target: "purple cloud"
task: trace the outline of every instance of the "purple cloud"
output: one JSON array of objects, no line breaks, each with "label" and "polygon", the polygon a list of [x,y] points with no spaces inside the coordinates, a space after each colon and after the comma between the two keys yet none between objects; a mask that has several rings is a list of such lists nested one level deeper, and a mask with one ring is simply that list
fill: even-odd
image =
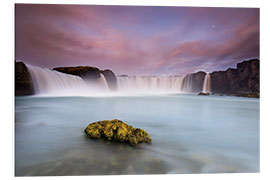
[{"label": "purple cloud", "polygon": [[87,65],[96,66],[102,69],[109,68],[113,70],[118,74],[160,75],[177,74],[185,74],[199,70],[210,71],[228,68],[245,59],[259,57],[259,9],[253,8],[221,8],[161,7],[115,6],[65,5],[47,5],[15,4],[15,57],[28,63],[40,66],[51,68],[58,66]]}]

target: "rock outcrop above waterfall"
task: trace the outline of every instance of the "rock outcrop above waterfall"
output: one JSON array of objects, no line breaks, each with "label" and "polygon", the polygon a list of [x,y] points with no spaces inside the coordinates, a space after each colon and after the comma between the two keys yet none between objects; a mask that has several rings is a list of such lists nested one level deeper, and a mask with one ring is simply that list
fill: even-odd
[{"label": "rock outcrop above waterfall", "polygon": [[130,77],[128,75],[124,74],[120,75],[117,76],[119,77]]},{"label": "rock outcrop above waterfall", "polygon": [[198,72],[186,75],[183,80],[183,82],[182,86],[184,91],[187,90],[185,91],[192,92],[198,92],[202,91],[202,87],[203,87],[204,80],[206,73],[202,71],[200,71]]},{"label": "rock outcrop above waterfall", "polygon": [[75,67],[61,67],[53,68],[53,70],[68,74],[79,76],[85,80],[89,80],[96,81],[99,77],[100,79],[100,73],[99,69],[95,67],[85,66],[77,66]]},{"label": "rock outcrop above waterfall", "polygon": [[109,141],[125,142],[128,143],[133,146],[138,145],[136,144],[145,142],[150,144],[152,140],[146,131],[143,130],[138,128],[135,128],[117,119],[112,119],[114,120],[107,120],[95,122],[88,125],[84,131],[89,137],[95,139],[104,138]]},{"label": "rock outcrop above waterfall", "polygon": [[105,70],[101,70],[100,73],[102,73],[104,76],[108,84],[110,90],[116,90],[117,88],[117,79],[115,75],[111,70],[107,69]]},{"label": "rock outcrop above waterfall", "polygon": [[196,92],[201,91],[201,87],[203,87],[204,80],[206,73],[202,71],[199,71],[199,72],[192,74],[192,80],[193,84],[192,88],[192,92]]},{"label": "rock outcrop above waterfall", "polygon": [[34,93],[31,81],[30,74],[26,66],[23,62],[15,62],[15,94],[16,96],[27,95],[32,95]]},{"label": "rock outcrop above waterfall", "polygon": [[215,71],[210,74],[211,78],[211,92],[214,93],[234,94],[241,94],[241,95],[249,93],[254,93],[259,94],[259,80],[259,60],[257,59],[251,59],[253,60],[244,61],[240,63],[237,64],[237,68],[236,69],[230,68],[225,71]]},{"label": "rock outcrop above waterfall", "polygon": [[96,81],[97,81],[98,78],[100,78],[100,74],[101,72],[104,76],[108,84],[110,90],[116,90],[117,86],[117,82],[115,74],[114,75],[113,71],[107,69],[105,70],[101,70],[95,67],[85,66],[79,66],[75,67],[58,67],[53,69],[53,70],[68,74],[75,75],[79,76],[85,80]]}]

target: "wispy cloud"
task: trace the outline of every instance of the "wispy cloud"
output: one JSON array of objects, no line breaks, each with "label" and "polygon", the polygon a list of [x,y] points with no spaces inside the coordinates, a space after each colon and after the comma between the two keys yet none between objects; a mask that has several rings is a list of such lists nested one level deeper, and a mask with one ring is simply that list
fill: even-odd
[{"label": "wispy cloud", "polygon": [[16,50],[15,55],[17,59],[21,59],[28,63],[51,68],[56,66],[85,65],[97,66],[102,69],[107,68],[114,70],[118,74],[183,74],[199,70],[210,71],[229,67],[246,58],[259,57],[259,9],[253,9],[221,8],[223,9],[209,8],[159,7],[93,6],[73,5],[44,5],[16,4]]}]

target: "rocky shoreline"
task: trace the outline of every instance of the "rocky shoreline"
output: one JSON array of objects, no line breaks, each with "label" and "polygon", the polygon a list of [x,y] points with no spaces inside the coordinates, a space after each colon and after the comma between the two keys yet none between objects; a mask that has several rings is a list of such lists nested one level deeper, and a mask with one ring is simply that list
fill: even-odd
[{"label": "rocky shoreline", "polygon": [[260,94],[258,93],[239,93],[235,94],[230,95],[232,96],[243,97],[256,98],[260,98]]},{"label": "rocky shoreline", "polygon": [[208,93],[207,93],[202,92],[198,93],[198,95],[203,96],[215,95],[220,96],[235,96],[240,97],[255,98],[260,98],[260,94],[258,93],[242,93],[230,94],[214,93],[210,93],[212,94]]}]

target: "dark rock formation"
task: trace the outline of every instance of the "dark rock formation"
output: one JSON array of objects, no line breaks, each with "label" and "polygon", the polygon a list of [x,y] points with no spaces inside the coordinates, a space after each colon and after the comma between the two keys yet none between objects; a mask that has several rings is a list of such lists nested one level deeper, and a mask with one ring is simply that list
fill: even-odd
[{"label": "dark rock formation", "polygon": [[237,94],[232,94],[233,96],[244,97],[255,98],[259,98],[260,97],[259,93],[235,93]]},{"label": "dark rock formation", "polygon": [[23,62],[15,62],[15,94],[16,96],[25,95],[32,95],[34,93],[33,88],[31,81],[30,74],[26,66]]},{"label": "dark rock formation", "polygon": [[107,69],[105,70],[99,70],[99,69],[95,67],[85,66],[79,66],[75,67],[59,67],[52,69],[63,73],[80,76],[82,78],[87,81],[92,81],[96,82],[99,77],[100,79],[100,74],[101,72],[104,76],[108,84],[110,90],[116,90],[117,86],[117,80],[115,75],[112,71]]},{"label": "dark rock formation", "polygon": [[197,95],[200,95],[207,96],[211,94],[207,92],[208,93],[201,92]]},{"label": "dark rock formation", "polygon": [[134,128],[131,126],[117,119],[112,119],[114,120],[107,120],[96,122],[90,124],[86,127],[85,132],[90,138],[98,139],[99,138],[104,138],[108,140],[109,141],[126,142],[133,146],[138,145],[136,144],[144,142],[149,143],[151,143],[151,139],[148,134],[148,133],[143,130],[138,128]]},{"label": "dark rock formation", "polygon": [[206,73],[202,71],[197,72],[192,74],[190,74],[184,77],[183,82],[182,88],[183,87],[189,83],[191,83],[190,92],[198,92],[202,91],[204,80]]},{"label": "dark rock formation", "polygon": [[122,74],[124,75],[119,75],[119,77],[128,77],[128,75]]},{"label": "dark rock formation", "polygon": [[204,80],[206,73],[202,71],[199,71],[199,72],[192,74],[192,80],[193,84],[192,88],[192,92],[198,92],[202,90],[203,86]]},{"label": "dark rock formation", "polygon": [[257,59],[253,59],[251,60],[242,62],[237,64],[237,69],[234,69],[230,68],[225,71],[215,71],[210,74],[211,78],[211,92],[216,93],[233,94],[254,93],[259,93],[259,60]]},{"label": "dark rock formation", "polygon": [[85,80],[88,80],[95,81],[100,77],[100,73],[98,68],[94,67],[86,66],[79,66],[75,67],[60,67],[54,68],[52,69],[63,73],[74,75],[75,75],[79,76]]},{"label": "dark rock formation", "polygon": [[116,90],[117,88],[117,79],[115,75],[111,70],[108,69],[100,71],[100,74],[101,72],[104,76],[108,84],[110,90]]}]

